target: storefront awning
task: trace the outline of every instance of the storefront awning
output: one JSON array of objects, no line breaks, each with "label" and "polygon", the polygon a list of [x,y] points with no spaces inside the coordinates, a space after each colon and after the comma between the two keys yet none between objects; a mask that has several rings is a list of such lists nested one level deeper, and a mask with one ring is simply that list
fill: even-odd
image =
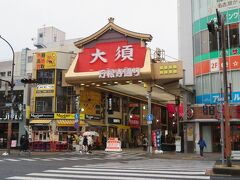
[{"label": "storefront awning", "polygon": [[35,120],[31,120],[30,123],[31,124],[48,124],[53,120],[39,119],[33,119]]},{"label": "storefront awning", "polygon": [[[57,122],[57,126],[74,126],[75,120],[56,120]],[[82,121],[81,120],[79,125],[81,126],[84,126],[86,124]]]}]

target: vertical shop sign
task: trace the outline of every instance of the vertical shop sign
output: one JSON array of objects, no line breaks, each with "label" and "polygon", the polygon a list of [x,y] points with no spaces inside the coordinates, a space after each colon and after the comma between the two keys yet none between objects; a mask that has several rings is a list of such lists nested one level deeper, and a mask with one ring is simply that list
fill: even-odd
[{"label": "vertical shop sign", "polygon": [[161,150],[161,138],[162,134],[160,129],[156,130],[156,142],[157,150]]}]

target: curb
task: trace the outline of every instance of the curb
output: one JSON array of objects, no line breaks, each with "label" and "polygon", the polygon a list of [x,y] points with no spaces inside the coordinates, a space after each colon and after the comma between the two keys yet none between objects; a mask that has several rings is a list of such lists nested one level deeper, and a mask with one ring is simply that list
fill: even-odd
[{"label": "curb", "polygon": [[236,176],[240,176],[240,166],[232,165],[232,167],[226,167],[214,166],[212,170],[214,174],[218,174],[229,175]]}]

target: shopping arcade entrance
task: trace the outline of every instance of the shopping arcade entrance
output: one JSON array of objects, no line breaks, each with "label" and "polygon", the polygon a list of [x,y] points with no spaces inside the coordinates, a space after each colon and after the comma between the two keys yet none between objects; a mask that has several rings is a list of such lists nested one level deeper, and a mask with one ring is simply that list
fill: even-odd
[{"label": "shopping arcade entrance", "polygon": [[[175,101],[175,97],[180,95],[179,93],[178,82],[183,76],[182,62],[178,61],[166,62],[156,61],[151,58],[151,53],[150,49],[146,47],[148,41],[151,41],[152,36],[148,34],[136,33],[122,28],[113,23],[113,18],[109,18],[109,23],[92,35],[74,43],[79,49],[79,53],[76,57],[65,76],[65,81],[69,84],[74,85],[78,95],[85,88],[93,88],[100,89],[106,92],[113,92],[118,94],[122,94],[136,98],[144,101],[148,101],[149,112],[151,115],[151,106],[152,102],[163,105],[171,101]],[[105,123],[108,123],[107,112],[105,110]],[[109,108],[108,107],[107,103],[105,103],[105,109]],[[108,98],[107,93],[105,99]]]}]

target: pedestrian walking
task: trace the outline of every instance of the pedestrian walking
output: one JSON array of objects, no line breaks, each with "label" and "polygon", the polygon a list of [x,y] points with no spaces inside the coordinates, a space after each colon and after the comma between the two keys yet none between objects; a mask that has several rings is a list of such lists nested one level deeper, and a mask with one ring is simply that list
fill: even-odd
[{"label": "pedestrian walking", "polygon": [[146,151],[147,151],[148,141],[147,137],[144,135],[143,136],[143,150]]},{"label": "pedestrian walking", "polygon": [[79,152],[82,154],[84,150],[83,142],[83,138],[84,139],[82,135],[80,133],[78,140],[79,138]]},{"label": "pedestrian walking", "polygon": [[88,151],[86,152],[91,153],[93,153],[91,151],[93,147],[93,140],[92,136],[88,136],[87,138],[88,142]]},{"label": "pedestrian walking", "polygon": [[205,142],[203,138],[201,136],[198,142],[198,143],[200,150],[200,156],[203,156],[203,153],[204,147],[207,147]]},{"label": "pedestrian walking", "polygon": [[105,150],[106,149],[107,139],[105,133],[102,137],[102,141],[103,149]]},{"label": "pedestrian walking", "polygon": [[84,136],[83,139],[83,144],[84,152],[86,152],[87,154],[88,150],[88,140],[87,136]]}]

